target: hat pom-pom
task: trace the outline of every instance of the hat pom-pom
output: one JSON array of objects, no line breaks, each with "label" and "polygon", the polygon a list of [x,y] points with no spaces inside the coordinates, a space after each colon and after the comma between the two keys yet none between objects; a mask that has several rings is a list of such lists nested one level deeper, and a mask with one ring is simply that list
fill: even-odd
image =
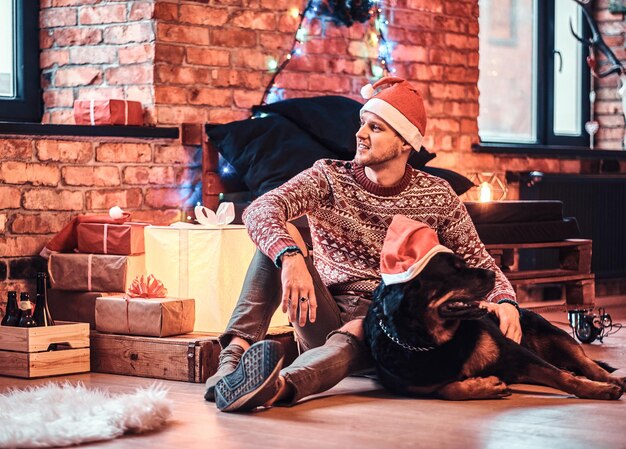
[{"label": "hat pom-pom", "polygon": [[109,216],[114,219],[119,219],[123,217],[123,210],[118,206],[113,206],[109,211]]},{"label": "hat pom-pom", "polygon": [[373,96],[374,92],[374,88],[371,84],[367,84],[362,87],[360,91],[361,95],[364,99],[369,99]]}]

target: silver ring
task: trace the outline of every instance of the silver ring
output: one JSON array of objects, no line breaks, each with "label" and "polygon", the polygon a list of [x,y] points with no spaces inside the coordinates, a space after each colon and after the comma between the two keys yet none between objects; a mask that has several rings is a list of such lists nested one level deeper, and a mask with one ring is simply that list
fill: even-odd
[{"label": "silver ring", "polygon": [[300,303],[301,302],[303,303],[308,301],[308,298],[306,297],[301,297],[300,299]]}]

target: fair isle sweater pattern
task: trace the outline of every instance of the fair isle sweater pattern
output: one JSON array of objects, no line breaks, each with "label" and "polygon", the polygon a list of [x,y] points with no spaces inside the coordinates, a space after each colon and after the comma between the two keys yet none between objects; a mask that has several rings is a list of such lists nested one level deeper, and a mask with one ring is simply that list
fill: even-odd
[{"label": "fair isle sweater pattern", "polygon": [[482,243],[464,205],[446,181],[407,166],[403,179],[393,187],[383,187],[367,179],[364,168],[357,164],[326,159],[321,160],[286,183],[256,199],[244,212],[243,219],[251,238],[261,251],[274,261],[285,248],[296,244],[287,231],[285,222],[307,214],[312,239],[314,264],[324,283],[334,295],[349,291],[372,292],[380,282],[380,255],[385,235],[394,215],[401,214],[424,223],[436,231],[442,244],[464,258],[469,266],[493,270],[496,274],[496,285],[486,300],[495,302],[504,298],[516,299],[514,290]]}]

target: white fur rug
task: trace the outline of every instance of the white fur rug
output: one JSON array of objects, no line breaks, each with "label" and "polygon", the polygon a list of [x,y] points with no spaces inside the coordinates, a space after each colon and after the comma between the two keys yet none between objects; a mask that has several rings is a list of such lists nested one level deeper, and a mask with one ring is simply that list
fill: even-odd
[{"label": "white fur rug", "polygon": [[167,390],[162,386],[155,384],[148,388],[137,389],[134,393],[116,395],[100,390],[87,388],[81,383],[75,385],[68,383],[62,384],[50,383],[45,385],[29,388],[25,390],[12,390],[0,396],[0,448],[28,448],[65,446],[115,438],[125,433],[138,433],[159,428],[171,415],[172,402],[166,398]]}]

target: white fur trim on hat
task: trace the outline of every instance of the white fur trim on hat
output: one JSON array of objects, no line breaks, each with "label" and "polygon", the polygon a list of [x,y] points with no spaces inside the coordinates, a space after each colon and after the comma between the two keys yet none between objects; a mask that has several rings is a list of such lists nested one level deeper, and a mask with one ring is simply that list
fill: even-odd
[{"label": "white fur trim on hat", "polygon": [[419,150],[422,144],[423,137],[418,128],[412,123],[397,109],[387,102],[375,97],[368,100],[361,110],[361,114],[366,111],[372,112],[380,117],[398,132],[414,149]]},{"label": "white fur trim on hat", "polygon": [[442,245],[437,245],[431,249],[412,265],[405,272],[392,274],[381,273],[382,281],[387,285],[402,283],[406,282],[416,277],[425,267],[428,263],[436,254],[444,252],[449,253],[453,253],[453,251]]}]

